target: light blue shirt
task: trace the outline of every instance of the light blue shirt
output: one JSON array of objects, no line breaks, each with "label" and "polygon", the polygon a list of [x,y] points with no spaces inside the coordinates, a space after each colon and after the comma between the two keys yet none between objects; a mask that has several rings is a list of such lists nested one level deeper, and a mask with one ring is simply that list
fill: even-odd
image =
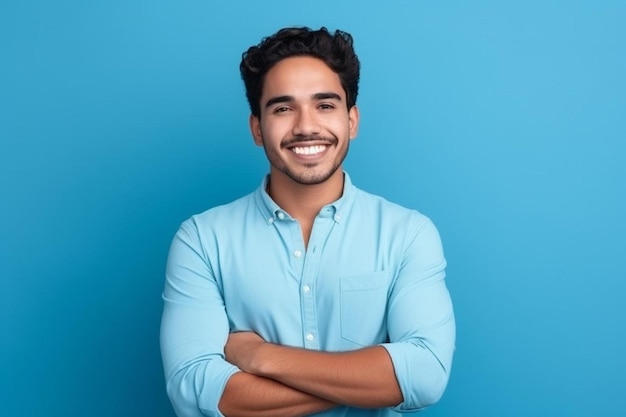
[{"label": "light blue shirt", "polygon": [[167,266],[161,334],[161,347],[168,394],[179,417],[221,416],[217,406],[229,377],[240,370],[224,360],[223,349],[230,331],[255,331],[266,341],[283,345],[326,351],[346,351],[379,344],[389,351],[404,401],[392,409],[367,410],[341,406],[319,414],[325,416],[388,416],[404,411],[414,411],[436,402],[442,394],[448,381],[455,342],[455,326],[451,302],[444,280],[445,262],[438,231],[427,217],[355,188],[346,173],[343,195],[339,200],[322,208],[315,220],[306,250],[299,223],[277,205],[266,192],[266,178],[255,192],[229,204],[213,208],[184,222],[173,240]]}]

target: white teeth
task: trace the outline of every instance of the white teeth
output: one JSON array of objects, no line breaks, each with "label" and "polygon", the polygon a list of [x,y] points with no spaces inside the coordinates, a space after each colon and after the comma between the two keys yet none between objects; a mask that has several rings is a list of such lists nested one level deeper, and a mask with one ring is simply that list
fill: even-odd
[{"label": "white teeth", "polygon": [[314,155],[322,152],[328,147],[325,145],[315,145],[317,146],[301,147],[296,147],[292,148],[292,151],[297,154],[302,155]]}]

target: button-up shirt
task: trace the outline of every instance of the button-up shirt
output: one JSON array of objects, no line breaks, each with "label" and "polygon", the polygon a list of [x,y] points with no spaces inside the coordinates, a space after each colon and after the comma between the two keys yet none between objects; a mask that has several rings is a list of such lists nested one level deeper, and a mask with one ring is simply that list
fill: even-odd
[{"label": "button-up shirt", "polygon": [[380,344],[389,352],[404,401],[394,408],[371,410],[341,406],[319,414],[325,416],[388,416],[400,411],[417,410],[438,400],[447,384],[454,349],[455,327],[452,306],[444,280],[445,261],[438,232],[430,220],[423,215],[357,189],[346,174],[341,199],[323,207],[315,219],[306,248],[299,223],[273,201],[266,191],[267,177],[255,192],[229,204],[213,208],[184,222],[173,240],[167,264],[161,336],[161,347],[168,394],[179,416],[222,416],[217,406],[229,377],[240,370],[224,359],[224,348],[229,332],[254,331],[269,343],[325,351],[347,351]]}]

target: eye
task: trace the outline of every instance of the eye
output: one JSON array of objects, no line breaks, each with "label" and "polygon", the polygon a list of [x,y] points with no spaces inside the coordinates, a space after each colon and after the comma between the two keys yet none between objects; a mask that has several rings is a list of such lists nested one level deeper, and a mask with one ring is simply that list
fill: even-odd
[{"label": "eye", "polygon": [[290,108],[285,106],[280,106],[275,108],[274,107],[273,113],[277,114],[280,113],[284,113],[290,110]]},{"label": "eye", "polygon": [[321,110],[331,110],[335,108],[335,107],[333,104],[329,103],[322,103],[317,107]]}]

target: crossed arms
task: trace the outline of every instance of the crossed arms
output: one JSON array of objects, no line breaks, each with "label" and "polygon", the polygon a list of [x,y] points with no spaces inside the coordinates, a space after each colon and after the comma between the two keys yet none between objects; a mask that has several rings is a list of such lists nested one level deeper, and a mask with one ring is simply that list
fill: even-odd
[{"label": "crossed arms", "polygon": [[244,372],[236,373],[229,379],[219,404],[220,411],[227,416],[294,416],[311,414],[331,408],[339,404],[356,406],[364,408],[378,408],[396,405],[402,402],[402,395],[395,376],[392,362],[385,348],[377,346],[349,352],[331,353],[294,348],[266,343],[254,332],[231,333],[225,348],[226,360],[238,366]]}]

